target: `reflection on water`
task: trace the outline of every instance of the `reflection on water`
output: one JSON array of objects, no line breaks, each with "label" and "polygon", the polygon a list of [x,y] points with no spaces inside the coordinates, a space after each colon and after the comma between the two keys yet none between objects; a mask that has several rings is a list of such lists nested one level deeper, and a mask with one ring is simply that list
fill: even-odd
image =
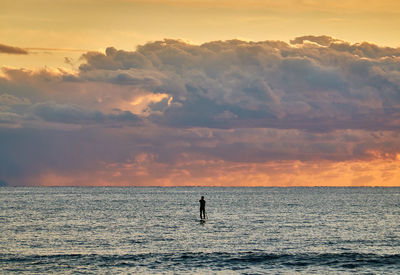
[{"label": "reflection on water", "polygon": [[[0,188],[0,270],[19,273],[80,272],[104,273],[111,272],[158,273],[162,272],[185,273],[203,273],[225,271],[241,273],[290,272],[308,274],[334,272],[347,273],[360,272],[389,273],[396,274],[400,272],[400,188],[137,188],[72,187],[60,188],[8,188]],[[199,197],[205,195],[209,220],[204,224],[199,224]]]}]

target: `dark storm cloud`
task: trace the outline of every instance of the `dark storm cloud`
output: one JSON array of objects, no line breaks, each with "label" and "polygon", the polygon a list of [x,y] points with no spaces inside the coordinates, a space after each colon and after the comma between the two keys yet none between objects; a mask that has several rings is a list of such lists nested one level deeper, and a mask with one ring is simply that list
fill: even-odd
[{"label": "dark storm cloud", "polygon": [[[0,137],[1,141],[0,146],[0,175],[7,179],[11,179],[18,178],[27,179],[26,184],[29,184],[29,178],[38,175],[45,171],[54,171],[66,173],[88,169],[92,169],[98,165],[96,159],[109,160],[107,156],[111,157],[116,155],[112,147],[102,145],[102,142],[110,141],[105,134],[101,135],[91,134],[90,130],[70,131],[47,129],[18,128],[14,129],[0,128]],[[93,150],[98,147],[103,150]]]},{"label": "dark storm cloud", "polygon": [[19,121],[22,117],[17,114],[8,112],[0,112],[0,123],[7,123],[13,124]]},{"label": "dark storm cloud", "polygon": [[[100,70],[82,72],[80,75],[80,80],[91,81],[101,81],[113,83],[120,85],[130,85],[140,87],[152,87],[162,85],[161,80],[166,77],[159,72],[155,71],[130,69],[126,70],[121,70],[121,69],[113,71],[111,70],[105,70]],[[75,79],[65,79],[66,81],[70,80],[74,81]]]},{"label": "dark storm cloud", "polygon": [[[116,128],[84,127],[71,130],[36,128],[18,128],[12,129],[0,128],[0,175],[10,183],[30,184],[29,179],[50,171],[56,174],[69,176],[92,171],[103,171],[106,167],[127,166],[135,173],[137,159],[144,154],[151,157],[148,169],[153,177],[164,176],[178,170],[183,161],[205,161],[216,160],[224,162],[247,164],[286,161],[327,161],[368,160],[378,155],[390,159],[396,157],[396,152],[400,152],[399,134],[389,132],[371,134],[364,131],[348,131],[323,134],[319,133],[307,133],[296,130],[256,129],[221,130],[211,129],[182,129],[154,128],[146,126],[132,129]],[[163,167],[163,170],[158,170],[153,164]],[[135,177],[129,179],[134,183]],[[194,165],[193,173],[197,172]]]},{"label": "dark storm cloud", "polygon": [[17,47],[10,46],[2,44],[0,44],[0,55],[1,53],[10,54],[15,54],[24,55],[29,54],[27,53],[29,52],[24,49]]},{"label": "dark storm cloud", "polygon": [[[327,36],[302,36],[291,41],[294,46],[278,41],[247,42],[238,40],[218,41],[195,45],[179,40],[168,39],[149,43],[138,47],[136,51],[126,51],[108,47],[105,53],[89,52],[81,56],[84,61],[77,74],[65,71],[2,69],[7,78],[0,79],[0,86],[7,92],[1,95],[0,102],[20,100],[24,104],[31,102],[37,105],[36,115],[44,120],[70,123],[80,116],[82,122],[92,121],[103,122],[107,120],[104,109],[123,108],[127,115],[132,112],[129,106],[142,103],[141,111],[137,107],[135,112],[143,112],[152,121],[160,125],[174,127],[249,128],[266,128],[295,129],[324,132],[339,129],[393,130],[399,129],[400,97],[400,49],[381,47],[368,43],[352,44]],[[17,107],[4,103],[0,111],[22,115],[23,106]],[[53,102],[59,106],[50,108],[47,102]],[[306,40],[316,44],[304,44]],[[98,107],[104,108],[96,113]]]},{"label": "dark storm cloud", "polygon": [[292,45],[279,41],[248,42],[239,40],[217,41],[196,45],[169,39],[149,43],[138,47],[136,51],[126,51],[109,48],[104,53],[88,52],[82,56],[83,63],[77,72],[50,69],[34,70],[3,68],[0,80],[0,175],[11,184],[23,184],[24,179],[52,172],[59,176],[84,173],[112,171],[108,176],[118,178],[121,171],[131,171],[131,176],[145,174],[143,167],[147,165],[149,174],[156,178],[175,173],[197,174],[196,161],[210,167],[215,162],[223,167],[225,162],[247,164],[287,161],[352,161],[378,159],[397,159],[400,152],[400,60],[399,49],[382,47],[366,43],[352,44],[326,36],[307,36],[294,39]]},{"label": "dark storm cloud", "polygon": [[21,98],[5,93],[0,95],[0,105],[14,106],[17,105],[29,105],[30,103],[30,101],[26,98]]},{"label": "dark storm cloud", "polygon": [[[168,40],[153,42],[138,47],[136,51],[130,52],[108,48],[105,54],[92,52],[82,56],[87,62],[80,67],[82,77],[92,73],[91,80],[107,81],[124,84],[130,79],[129,74],[142,74],[139,81],[134,78],[138,83],[144,83],[143,73],[149,72],[146,88],[153,93],[166,93],[174,98],[162,114],[158,113],[151,117],[155,122],[178,127],[186,127],[197,126],[222,128],[255,127],[291,128],[315,130],[353,129],[393,129],[398,127],[397,116],[400,99],[400,49],[383,47],[367,43],[350,44],[328,36],[303,36],[292,40],[291,44],[301,44],[305,41],[311,41],[319,45],[306,44],[297,48],[280,41],[248,42],[236,40],[226,41],[216,41],[199,45],[192,45],[179,40]],[[108,79],[104,77],[105,72],[117,75],[128,74],[120,79],[114,76]]]},{"label": "dark storm cloud", "polygon": [[123,111],[116,109],[113,113],[105,114],[99,111],[91,111],[83,109],[78,106],[74,106],[49,102],[39,103],[32,106],[30,110],[33,114],[46,121],[53,122],[65,123],[74,124],[91,124],[111,122],[120,122],[137,124],[140,120],[137,116],[128,111]]},{"label": "dark storm cloud", "polygon": [[89,52],[82,55],[82,58],[88,61],[87,63],[80,66],[80,71],[99,70],[116,70],[120,69],[123,70],[127,70],[131,68],[141,68],[146,67],[151,65],[148,60],[145,56],[138,52],[132,52],[120,50],[116,50],[114,47],[109,47],[104,54],[96,52]]}]

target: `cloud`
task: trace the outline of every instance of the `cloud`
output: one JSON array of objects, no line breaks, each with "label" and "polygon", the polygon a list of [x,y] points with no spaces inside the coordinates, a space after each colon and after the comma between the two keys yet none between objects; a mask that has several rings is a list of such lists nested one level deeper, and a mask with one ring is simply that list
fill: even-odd
[{"label": "cloud", "polygon": [[[17,69],[3,69],[7,84],[26,85],[37,90],[45,102],[52,93],[52,102],[68,99],[72,105],[91,104],[89,109],[106,108],[108,113],[115,108],[137,113],[132,104],[140,97],[166,95],[163,102],[150,102],[140,109],[155,123],[172,127],[197,127],[230,128],[251,127],[329,131],[340,129],[392,130],[399,126],[397,115],[399,108],[399,49],[378,46],[366,43],[352,44],[326,36],[305,36],[294,39],[292,43],[302,43],[306,40],[315,42],[315,45],[292,46],[280,41],[249,42],[237,40],[211,42],[200,45],[193,45],[180,40],[169,39],[148,43],[138,47],[136,51],[125,51],[109,47],[104,53],[88,52],[81,57],[84,61],[77,73],[60,70],[47,70],[33,71]],[[18,95],[36,103],[31,93],[22,93]],[[92,104],[93,97],[97,97],[100,105]],[[83,94],[84,88],[93,91]],[[59,88],[59,93],[50,91]]]},{"label": "cloud", "polygon": [[[394,113],[398,113],[399,100],[397,96],[399,89],[399,74],[398,76],[400,50],[366,43],[352,44],[327,36],[303,36],[292,40],[292,44],[302,44],[305,40],[315,42],[315,46],[293,47],[280,41],[247,42],[238,40],[209,42],[201,45],[194,45],[178,40],[169,39],[149,43],[139,47],[136,51],[130,52],[108,48],[105,53],[89,53],[82,56],[86,62],[80,67],[80,76],[84,77],[89,73],[98,77],[90,77],[92,81],[107,81],[113,83],[138,85],[152,93],[162,93],[170,95],[173,99],[161,115],[158,111],[151,119],[157,123],[178,127],[205,127],[226,128],[249,127],[276,127],[284,129],[307,129],[313,131],[320,131],[340,129],[393,129],[398,126]],[[222,114],[232,113],[229,119],[221,120]],[[136,75],[131,83],[130,74]],[[110,77],[104,77],[105,71]],[[124,77],[117,78],[125,73]]]},{"label": "cloud", "polygon": [[17,114],[8,112],[0,112],[0,123],[7,123],[13,124],[19,121],[22,117]]},{"label": "cloud", "polygon": [[8,54],[15,54],[24,55],[29,54],[27,53],[29,52],[22,48],[10,46],[2,44],[0,44],[0,55],[1,53]]},{"label": "cloud", "polygon": [[97,52],[89,52],[82,55],[82,58],[88,62],[80,66],[80,71],[101,70],[119,70],[117,69],[126,70],[132,68],[141,68],[146,67],[151,65],[146,58],[141,53],[137,52],[130,52],[121,50],[117,50],[112,47],[108,47],[104,54]]},{"label": "cloud", "polygon": [[330,46],[332,43],[337,42],[341,42],[341,40],[328,36],[324,35],[320,36],[315,36],[310,35],[306,36],[296,37],[295,39],[291,40],[290,39],[290,43],[294,45],[299,44],[304,44],[305,41],[313,42],[323,46]]},{"label": "cloud", "polygon": [[[170,178],[172,185],[174,175],[192,174],[194,182],[201,182],[200,178],[209,177],[229,171],[228,167],[258,167],[260,175],[267,175],[274,172],[283,177],[289,176],[291,171],[276,163],[285,163],[290,166],[300,161],[306,166],[312,167],[311,163],[328,162],[332,165],[337,162],[343,163],[368,162],[378,160],[382,163],[395,163],[400,153],[400,137],[398,133],[389,132],[383,133],[370,133],[363,131],[350,131],[330,133],[311,133],[295,130],[263,129],[249,129],[225,130],[201,128],[189,129],[174,129],[146,124],[130,128],[124,127],[100,127],[96,123],[96,127],[62,128],[0,128],[1,145],[0,174],[11,183],[24,180],[24,184],[28,184],[30,179],[46,173],[51,173],[67,177],[93,172],[93,182],[106,179],[116,183],[120,180],[127,184],[130,179],[132,183],[155,184],[156,180]],[[270,168],[262,172],[262,167],[274,164],[279,167],[279,172]],[[125,177],[113,177],[119,170]],[[190,177],[185,176],[185,182],[190,182]],[[316,176],[323,170],[314,172]],[[387,172],[396,172],[392,168]],[[74,181],[79,182],[79,175]],[[231,184],[235,178],[230,178]],[[239,170],[245,172],[246,168]],[[217,171],[219,166],[221,171]]]},{"label": "cloud", "polygon": [[128,111],[123,111],[115,109],[113,113],[105,114],[98,111],[94,111],[86,110],[78,106],[74,106],[70,105],[60,104],[49,102],[35,104],[31,108],[31,112],[38,117],[44,121],[64,123],[79,124],[91,124],[95,123],[116,122],[128,122],[136,124],[141,120],[137,116],[132,113]]},{"label": "cloud", "polygon": [[108,70],[99,70],[83,72],[80,75],[80,80],[93,81],[101,81],[113,83],[120,85],[133,85],[137,87],[152,87],[161,85],[161,79],[166,78],[162,73],[155,71],[132,69],[126,70],[114,70],[116,71]]},{"label": "cloud", "polygon": [[19,98],[9,94],[5,93],[0,95],[0,105],[27,105],[31,104],[30,100],[26,98]]},{"label": "cloud", "polygon": [[[141,45],[134,51],[119,50],[111,47],[104,52],[88,52],[83,55],[78,71],[45,68],[38,70],[3,68],[0,79],[0,175],[11,184],[71,184],[172,185],[177,182],[187,185],[193,184],[266,185],[282,184],[287,185],[305,184],[314,178],[332,185],[341,178],[348,185],[357,185],[394,182],[400,151],[400,49],[383,47],[367,43],[352,44],[327,36],[302,36],[294,39],[291,45],[281,41],[246,42],[238,40],[216,41],[195,45],[179,40],[166,39]],[[378,169],[368,164],[376,161]],[[368,173],[364,169],[376,169]]]}]

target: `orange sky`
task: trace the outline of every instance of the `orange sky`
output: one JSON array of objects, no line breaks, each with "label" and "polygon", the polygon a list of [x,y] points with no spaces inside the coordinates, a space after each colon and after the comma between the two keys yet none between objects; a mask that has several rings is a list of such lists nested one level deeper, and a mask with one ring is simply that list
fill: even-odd
[{"label": "orange sky", "polygon": [[277,40],[288,41],[294,37],[304,35],[330,35],[353,43],[366,41],[380,45],[396,47],[400,46],[398,26],[400,26],[400,3],[395,0],[358,0],[354,1],[336,0],[285,0],[281,1],[269,0],[224,0],[220,1],[198,0],[176,0],[172,1],[160,0],[61,0],[57,1],[41,0],[37,1],[23,0],[18,1],[3,0],[0,9],[0,31],[1,43],[26,48],[44,48],[33,50],[31,55],[23,57],[19,56],[0,56],[1,64],[19,67],[66,66],[63,58],[67,56],[77,60],[82,52],[89,50],[100,50],[110,46],[132,50],[138,45],[149,41],[167,38],[184,39],[195,43],[236,38],[255,41],[268,40]]},{"label": "orange sky", "polygon": [[62,173],[46,172],[37,177],[30,180],[30,185],[61,186],[79,186],[83,185],[94,186],[221,186],[250,186],[254,187],[269,186],[282,187],[305,186],[323,186],[338,187],[349,186],[353,187],[368,186],[374,187],[379,186],[384,187],[399,186],[398,179],[400,175],[400,163],[398,158],[397,160],[383,160],[344,162],[309,162],[291,161],[260,164],[232,163],[196,161],[192,163],[179,164],[185,166],[192,166],[190,171],[178,168],[164,177],[154,178],[151,171],[155,169],[168,169],[160,164],[154,164],[136,169],[132,169],[132,166],[109,165],[106,169],[94,172],[71,175]]}]

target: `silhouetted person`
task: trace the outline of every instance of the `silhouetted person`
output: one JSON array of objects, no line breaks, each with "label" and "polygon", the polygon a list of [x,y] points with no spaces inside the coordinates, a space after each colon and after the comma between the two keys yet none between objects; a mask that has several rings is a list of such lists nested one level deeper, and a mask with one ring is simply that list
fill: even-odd
[{"label": "silhouetted person", "polygon": [[204,200],[204,196],[201,196],[201,199],[199,200],[200,204],[200,219],[205,219],[205,207],[206,201]]}]

